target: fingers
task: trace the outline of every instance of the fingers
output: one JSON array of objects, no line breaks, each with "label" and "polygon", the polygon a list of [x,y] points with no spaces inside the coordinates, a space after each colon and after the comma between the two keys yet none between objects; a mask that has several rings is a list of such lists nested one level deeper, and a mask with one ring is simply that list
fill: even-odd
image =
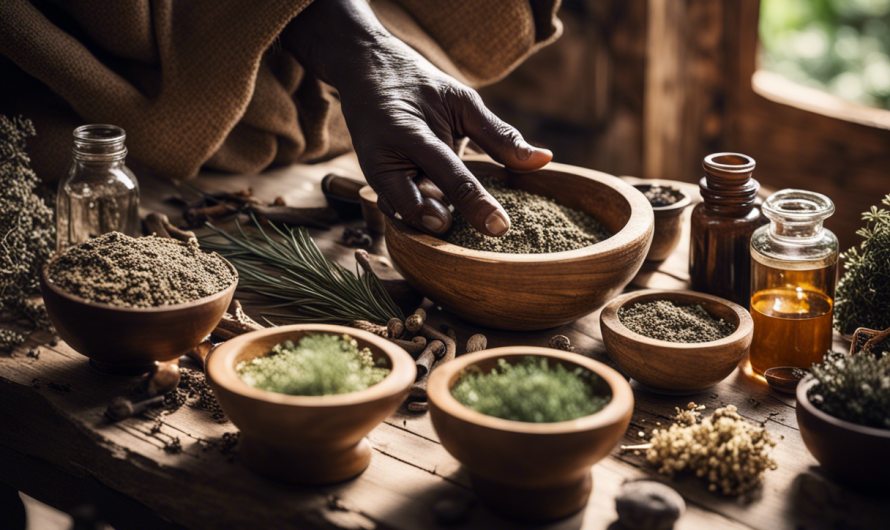
[{"label": "fingers", "polygon": [[494,159],[515,171],[533,171],[539,169],[551,161],[553,156],[550,150],[530,146],[516,129],[501,120],[485,106],[480,97],[472,90],[456,92],[451,104],[455,107],[455,115],[459,117],[464,134],[474,141]]},{"label": "fingers", "polygon": [[411,157],[430,178],[435,185],[445,194],[457,210],[461,212],[471,225],[483,234],[496,237],[504,234],[510,229],[510,219],[498,202],[486,191],[450,148],[436,138],[430,138],[419,143]]},{"label": "fingers", "polygon": [[436,200],[444,204],[449,204],[449,200],[441,190],[426,176],[421,176],[414,180],[419,190],[422,195]]},{"label": "fingers", "polygon": [[428,233],[435,235],[443,234],[451,227],[452,217],[448,209],[439,201],[433,198],[423,196],[412,178],[416,174],[416,170],[395,170],[383,173],[379,173],[368,179],[372,186],[378,194],[378,205],[382,212],[389,217],[402,220],[408,224]]}]

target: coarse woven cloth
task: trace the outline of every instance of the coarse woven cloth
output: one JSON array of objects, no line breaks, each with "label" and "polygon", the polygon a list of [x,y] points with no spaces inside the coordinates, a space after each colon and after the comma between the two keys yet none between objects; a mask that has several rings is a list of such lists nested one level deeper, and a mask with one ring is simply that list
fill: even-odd
[{"label": "coarse woven cloth", "polygon": [[[131,0],[127,1],[65,0],[1,0],[0,5],[0,112],[33,119],[39,134],[29,145],[33,166],[45,181],[59,180],[70,161],[72,128],[85,123],[112,123],[127,130],[128,162],[167,179],[184,179],[195,175],[201,167],[229,172],[256,173],[271,165],[322,160],[349,151],[351,144],[334,89],[305,73],[292,55],[280,47],[276,37],[313,0]],[[533,52],[557,38],[562,29],[556,15],[560,0],[375,0],[370,4],[386,28],[458,80],[476,88],[501,78]]]}]

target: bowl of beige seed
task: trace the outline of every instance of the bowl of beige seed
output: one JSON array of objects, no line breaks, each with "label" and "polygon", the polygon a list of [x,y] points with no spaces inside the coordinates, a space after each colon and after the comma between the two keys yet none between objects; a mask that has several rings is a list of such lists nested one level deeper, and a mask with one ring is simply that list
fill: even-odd
[{"label": "bowl of beige seed", "polygon": [[469,157],[464,162],[482,184],[502,205],[510,217],[511,229],[499,238],[485,236],[473,229],[457,212],[450,231],[440,238],[422,233],[397,220],[386,219],[386,244],[393,262],[408,282],[427,297],[455,314],[479,325],[506,330],[539,330],[566,324],[594,311],[619,294],[637,273],[645,258],[653,237],[654,215],[649,202],[640,191],[616,177],[588,169],[553,163],[533,173],[517,174],[483,157]]},{"label": "bowl of beige seed", "polygon": [[201,251],[195,239],[187,243],[153,236],[134,238],[113,231],[56,254],[44,265],[40,278],[40,286],[48,315],[60,337],[77,352],[89,358],[94,367],[107,373],[136,374],[150,370],[155,363],[176,359],[198,345],[217,325],[231,302],[238,280],[236,269],[218,254]]}]

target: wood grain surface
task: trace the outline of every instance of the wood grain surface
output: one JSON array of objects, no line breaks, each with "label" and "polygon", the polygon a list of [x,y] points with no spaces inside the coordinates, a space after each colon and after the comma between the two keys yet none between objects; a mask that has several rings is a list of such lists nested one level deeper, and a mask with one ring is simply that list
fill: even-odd
[{"label": "wood grain surface", "polygon": [[[250,472],[239,459],[221,453],[218,447],[224,434],[237,431],[233,423],[216,423],[206,411],[187,406],[174,413],[156,418],[136,417],[111,425],[101,417],[110,399],[128,391],[137,380],[100,374],[63,342],[50,347],[48,335],[36,335],[11,355],[0,359],[0,480],[40,500],[67,510],[84,502],[96,503],[115,528],[243,528],[404,529],[437,528],[431,507],[444,496],[474,500],[467,472],[440,444],[428,416],[398,410],[368,435],[373,454],[369,468],[356,479],[328,487],[296,487],[269,481]],[[616,520],[614,498],[624,481],[645,478],[665,481],[684,495],[689,509],[676,525],[677,530],[712,529],[884,528],[890,515],[890,498],[853,490],[828,479],[803,444],[795,419],[794,397],[774,393],[762,382],[739,369],[706,393],[680,397],[659,396],[634,387],[635,410],[622,444],[643,443],[652,429],[668,426],[675,407],[684,407],[690,400],[705,405],[708,413],[725,404],[735,404],[746,419],[761,423],[780,441],[773,454],[780,467],[767,473],[762,487],[743,499],[715,496],[695,477],[661,478],[643,456],[615,449],[593,468],[593,492],[585,510],[571,517],[539,528],[566,530],[609,528]],[[333,163],[280,169],[276,177],[201,176],[196,183],[207,189],[238,189],[250,184],[257,195],[271,199],[281,194],[298,206],[323,204],[317,182],[330,171],[361,179],[353,159],[337,159]],[[598,312],[546,332],[502,332],[471,325],[426,303],[431,325],[450,324],[462,342],[477,332],[487,334],[489,347],[517,345],[545,346],[555,333],[567,335],[579,353],[612,366],[603,345]],[[683,288],[687,248],[683,242],[670,260],[634,280],[650,286]],[[340,226],[328,232],[311,231],[324,254],[353,269],[353,250],[339,244]],[[504,529],[518,526],[477,504],[461,528]],[[143,205],[162,212],[162,198],[177,190],[143,178]],[[182,453],[170,453],[163,449],[174,437],[181,441]],[[373,253],[386,254],[378,237]],[[850,347],[839,340],[834,349],[844,351]],[[40,356],[36,358],[26,355],[32,347]],[[259,306],[246,307],[256,317]]]}]

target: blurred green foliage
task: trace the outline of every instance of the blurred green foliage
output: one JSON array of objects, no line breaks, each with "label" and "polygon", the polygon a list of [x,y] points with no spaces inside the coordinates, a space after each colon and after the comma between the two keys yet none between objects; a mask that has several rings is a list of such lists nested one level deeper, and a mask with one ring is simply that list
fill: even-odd
[{"label": "blurred green foliage", "polygon": [[761,0],[760,37],[762,46],[761,67],[801,84],[829,92],[847,100],[874,107],[890,109],[890,0]]}]

